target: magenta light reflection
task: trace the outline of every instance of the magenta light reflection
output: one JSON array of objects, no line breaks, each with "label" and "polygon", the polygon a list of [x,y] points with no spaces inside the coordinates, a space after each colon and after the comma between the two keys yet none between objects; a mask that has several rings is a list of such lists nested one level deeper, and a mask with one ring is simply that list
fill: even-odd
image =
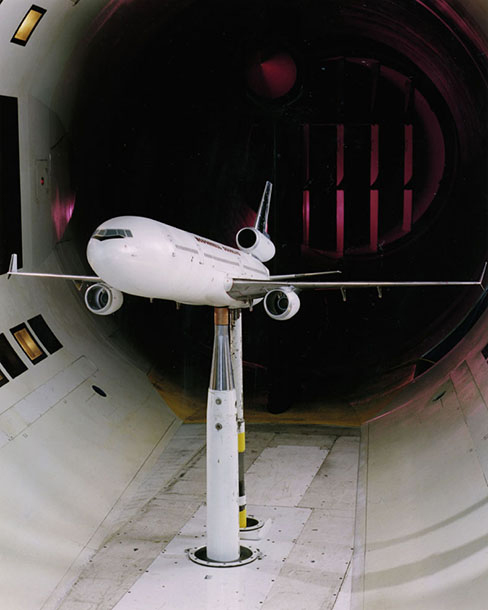
[{"label": "magenta light reflection", "polygon": [[302,206],[303,224],[303,244],[308,247],[309,246],[310,226],[310,191],[306,189],[303,193],[303,202]]},{"label": "magenta light reflection", "polygon": [[52,206],[51,213],[56,235],[57,241],[60,241],[63,236],[74,211],[76,196],[71,194],[61,197],[59,192],[59,188],[56,186],[56,195]]},{"label": "magenta light reflection", "polygon": [[342,256],[344,252],[344,212],[345,214],[344,205],[344,190],[337,190],[336,209],[336,251],[338,255]]},{"label": "magenta light reflection", "polygon": [[370,195],[370,248],[372,252],[376,252],[378,248],[378,221],[379,199],[379,195],[378,190],[371,190]]},{"label": "magenta light reflection", "polygon": [[410,232],[412,228],[413,210],[413,191],[410,189],[404,189],[403,216],[403,220],[402,229],[404,233]]},{"label": "magenta light reflection", "polygon": [[413,192],[411,188],[409,188],[413,175],[413,125],[408,124],[404,126],[404,191],[403,214],[402,230],[406,233],[410,232],[412,228],[413,202]]},{"label": "magenta light reflection", "polygon": [[131,4],[135,0],[110,0],[107,4],[94,19],[91,25],[90,32],[87,38],[86,42],[89,43],[101,30],[114,15],[122,6]]},{"label": "magenta light reflection", "polygon": [[372,252],[376,252],[378,248],[378,238],[379,206],[379,194],[377,189],[373,188],[374,187],[379,175],[379,125],[374,123],[371,127],[371,140],[370,175],[370,188],[372,189],[370,192],[370,249]]},{"label": "magenta light reflection", "polygon": [[340,123],[337,127],[337,165],[336,184],[338,188],[341,184],[344,178],[344,154],[345,134],[344,125]]},{"label": "magenta light reflection", "polygon": [[373,187],[375,183],[378,178],[379,172],[379,125],[374,123],[371,127],[371,157],[370,180],[370,186]]},{"label": "magenta light reflection", "polygon": [[413,174],[413,125],[408,124],[404,126],[404,186],[408,186],[408,185],[412,178]]},{"label": "magenta light reflection", "polygon": [[336,253],[340,256],[342,256],[344,252],[344,225],[345,213],[344,190],[340,189],[339,188],[342,184],[344,177],[344,159],[345,137],[345,132],[343,123],[342,124],[337,125],[337,164],[336,185],[338,188],[336,198]]},{"label": "magenta light reflection", "polygon": [[310,192],[308,187],[308,183],[310,178],[310,125],[306,123],[303,127],[304,145],[305,184],[307,185],[303,193],[302,210],[303,236],[303,244],[308,247],[309,246],[310,230]]},{"label": "magenta light reflection", "polygon": [[293,58],[287,53],[281,52],[275,54],[263,61],[260,53],[258,53],[248,70],[247,77],[247,82],[252,91],[258,95],[265,98],[276,99],[285,95],[292,89],[295,84],[297,76],[297,68]]}]

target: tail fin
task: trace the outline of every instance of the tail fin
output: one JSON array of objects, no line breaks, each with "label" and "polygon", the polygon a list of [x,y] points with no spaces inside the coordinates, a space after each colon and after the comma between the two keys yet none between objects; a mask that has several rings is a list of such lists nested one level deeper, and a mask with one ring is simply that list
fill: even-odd
[{"label": "tail fin", "polygon": [[236,234],[236,242],[239,249],[244,252],[250,254],[262,262],[266,262],[272,259],[275,254],[275,247],[267,232],[267,225],[271,199],[272,183],[267,181],[265,186],[254,227],[244,227]]},{"label": "tail fin", "polygon": [[268,218],[271,200],[272,188],[272,183],[267,180],[264,190],[258,212],[254,228],[265,235],[267,235],[267,230]]}]

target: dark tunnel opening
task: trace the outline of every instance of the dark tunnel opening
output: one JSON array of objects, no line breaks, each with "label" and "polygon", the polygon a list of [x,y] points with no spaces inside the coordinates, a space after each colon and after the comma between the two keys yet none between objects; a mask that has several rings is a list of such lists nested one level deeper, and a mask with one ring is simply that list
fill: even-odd
[{"label": "dark tunnel opening", "polygon": [[[146,216],[231,245],[238,230],[251,222],[267,178],[275,184],[269,231],[278,251],[269,268],[275,274],[340,268],[345,279],[408,280],[477,279],[486,256],[486,49],[461,9],[406,0],[304,2],[294,1],[225,2],[215,0],[170,7],[158,2],[125,4],[94,36],[86,58],[71,135],[73,147],[73,179],[78,199],[69,231],[83,250],[94,227],[107,218],[125,214]],[[402,385],[424,370],[425,357],[456,332],[482,297],[477,288],[386,289],[381,300],[374,290],[349,291],[344,303],[340,293],[301,293],[301,312],[283,324],[269,319],[260,306],[245,315],[245,357],[249,380],[267,393],[269,409],[275,413],[312,398],[363,397]],[[131,297],[115,316],[123,332],[145,350],[156,369],[172,376],[185,391],[201,391],[207,386],[212,341],[211,310],[185,306],[178,312],[173,303],[147,301]]]}]

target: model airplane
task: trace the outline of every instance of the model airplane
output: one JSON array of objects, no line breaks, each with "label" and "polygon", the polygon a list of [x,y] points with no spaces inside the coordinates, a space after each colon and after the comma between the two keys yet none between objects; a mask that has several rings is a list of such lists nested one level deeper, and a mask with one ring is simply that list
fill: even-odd
[{"label": "model airplane", "polygon": [[376,288],[380,297],[382,287],[449,286],[482,285],[486,263],[479,281],[341,282],[319,282],[306,280],[312,276],[341,273],[339,271],[271,276],[264,263],[272,259],[275,253],[275,247],[266,231],[271,197],[272,185],[267,181],[254,227],[244,227],[236,235],[237,249],[213,241],[151,219],[131,216],[122,216],[104,222],[95,230],[87,245],[87,260],[97,276],[69,275],[21,272],[17,268],[17,255],[12,255],[8,276],[15,275],[65,279],[93,283],[85,292],[85,304],[91,312],[100,315],[107,315],[117,311],[123,304],[123,293],[154,299],[170,300],[183,304],[236,308],[249,308],[263,299],[266,313],[275,320],[288,320],[300,310],[299,291],[340,289],[344,300],[348,288]]}]

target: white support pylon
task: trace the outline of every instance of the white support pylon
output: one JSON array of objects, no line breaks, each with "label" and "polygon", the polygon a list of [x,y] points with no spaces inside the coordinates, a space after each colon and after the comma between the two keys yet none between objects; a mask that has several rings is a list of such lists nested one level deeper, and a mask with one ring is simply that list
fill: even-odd
[{"label": "white support pylon", "polygon": [[238,448],[239,476],[239,526],[242,537],[249,537],[250,532],[253,532],[252,537],[255,538],[255,533],[261,530],[264,525],[264,522],[252,516],[248,516],[247,511],[247,501],[245,483],[245,459],[246,441],[244,407],[243,368],[243,344],[242,321],[242,312],[239,308],[230,310],[230,326],[229,324],[231,359],[237,404]]},{"label": "white support pylon", "polygon": [[229,339],[229,308],[214,308],[214,343],[210,383],[208,392],[207,411],[207,546],[197,549],[189,550],[189,556],[192,561],[209,566],[228,567],[245,564],[257,558],[257,552],[240,546],[239,527],[239,489],[237,403],[232,368]]},{"label": "white support pylon", "polygon": [[247,528],[247,505],[245,487],[244,457],[245,453],[245,427],[243,399],[243,360],[242,337],[242,315],[240,309],[235,309],[231,311],[230,320],[230,340],[231,360],[236,393],[237,415],[238,437],[239,501],[239,526],[241,530]]}]

